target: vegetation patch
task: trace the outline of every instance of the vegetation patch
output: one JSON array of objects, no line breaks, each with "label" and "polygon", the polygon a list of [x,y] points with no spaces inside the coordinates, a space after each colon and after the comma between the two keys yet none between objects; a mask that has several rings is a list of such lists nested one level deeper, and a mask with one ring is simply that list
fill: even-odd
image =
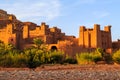
[{"label": "vegetation patch", "polygon": [[120,64],[120,50],[116,51],[114,54],[113,52],[112,58],[114,62]]},{"label": "vegetation patch", "polygon": [[84,53],[76,54],[76,57],[78,64],[92,64],[96,63],[96,62],[101,60],[102,59],[102,55],[99,53],[95,51],[96,52],[86,53],[88,52]]},{"label": "vegetation patch", "polygon": [[[33,41],[35,45],[36,46],[31,47],[21,51],[17,50],[12,44],[5,44],[2,42],[0,42],[0,67],[24,67],[35,68],[45,64],[78,64],[76,63],[81,64],[94,64],[99,61],[103,60],[105,61],[109,61],[111,56],[111,55],[105,54],[102,49],[98,48],[97,48],[95,52],[89,52],[91,53],[85,52],[87,53],[82,53],[76,54],[76,56],[74,58],[68,55],[66,55],[62,52],[57,50],[50,50],[48,51],[43,41],[37,38],[38,39],[34,39]],[[113,61],[117,63],[120,63],[120,50],[116,52],[112,55],[112,56]]]}]

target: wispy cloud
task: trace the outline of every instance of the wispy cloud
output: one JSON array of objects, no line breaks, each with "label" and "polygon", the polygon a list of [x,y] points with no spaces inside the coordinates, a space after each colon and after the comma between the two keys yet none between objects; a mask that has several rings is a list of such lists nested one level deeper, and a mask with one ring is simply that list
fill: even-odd
[{"label": "wispy cloud", "polygon": [[81,0],[78,2],[83,3],[85,4],[86,3],[93,3],[97,0]]},{"label": "wispy cloud", "polygon": [[42,18],[47,21],[47,20],[51,20],[59,16],[60,14],[60,9],[61,5],[59,0],[33,0],[35,1],[31,0],[17,0],[11,3],[5,3],[7,4],[0,3],[0,7],[8,11],[8,13],[12,13],[16,15],[17,17],[18,18],[22,20],[26,20],[31,19],[33,19],[28,21],[30,21],[37,20],[34,18],[36,18],[40,20]]},{"label": "wispy cloud", "polygon": [[65,4],[63,6],[65,7],[63,8],[67,10],[68,9],[77,7],[83,5],[89,4],[93,4],[97,1],[95,0],[73,0],[69,2],[73,4],[67,4],[69,5]]},{"label": "wispy cloud", "polygon": [[95,3],[96,0],[76,0],[73,5],[74,6],[79,6],[81,4],[90,4]]},{"label": "wispy cloud", "polygon": [[94,13],[93,11],[93,16],[96,18],[104,18],[110,15],[110,13],[102,11],[95,11]]}]

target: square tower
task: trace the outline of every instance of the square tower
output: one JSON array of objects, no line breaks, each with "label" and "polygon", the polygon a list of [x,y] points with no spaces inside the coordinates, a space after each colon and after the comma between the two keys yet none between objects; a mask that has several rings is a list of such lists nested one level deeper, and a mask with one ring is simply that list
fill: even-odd
[{"label": "square tower", "polygon": [[110,48],[112,47],[111,32],[111,26],[106,26],[105,25],[104,30],[100,30],[100,25],[98,24],[94,24],[94,28],[92,29],[86,29],[85,26],[81,26],[80,28],[79,35],[79,46],[83,47],[84,48],[101,48],[105,49]]}]

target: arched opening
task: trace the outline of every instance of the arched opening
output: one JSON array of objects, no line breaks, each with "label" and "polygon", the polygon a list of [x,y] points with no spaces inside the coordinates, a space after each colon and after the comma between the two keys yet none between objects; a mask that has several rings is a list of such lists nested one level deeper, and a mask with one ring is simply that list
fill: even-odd
[{"label": "arched opening", "polygon": [[53,51],[57,50],[57,47],[56,46],[52,46],[51,49]]}]

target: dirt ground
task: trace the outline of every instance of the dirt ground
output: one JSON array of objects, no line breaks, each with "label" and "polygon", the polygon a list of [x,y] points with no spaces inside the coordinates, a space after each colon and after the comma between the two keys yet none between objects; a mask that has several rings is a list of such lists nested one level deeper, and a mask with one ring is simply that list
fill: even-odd
[{"label": "dirt ground", "polygon": [[120,80],[120,65],[110,65],[106,64],[102,65],[61,65],[57,64],[59,65],[43,65],[35,69],[23,68],[0,68],[0,80]]},{"label": "dirt ground", "polygon": [[55,65],[50,64],[46,65],[43,65],[34,69],[24,68],[4,68],[0,67],[0,71],[10,71],[19,70],[17,71],[22,70],[32,70],[36,71],[47,70],[69,70],[73,69],[82,70],[120,70],[120,65],[116,64],[112,65],[106,64],[99,65],[95,64],[91,65],[80,65],[74,64],[76,65],[69,64],[63,65],[57,64]]}]

